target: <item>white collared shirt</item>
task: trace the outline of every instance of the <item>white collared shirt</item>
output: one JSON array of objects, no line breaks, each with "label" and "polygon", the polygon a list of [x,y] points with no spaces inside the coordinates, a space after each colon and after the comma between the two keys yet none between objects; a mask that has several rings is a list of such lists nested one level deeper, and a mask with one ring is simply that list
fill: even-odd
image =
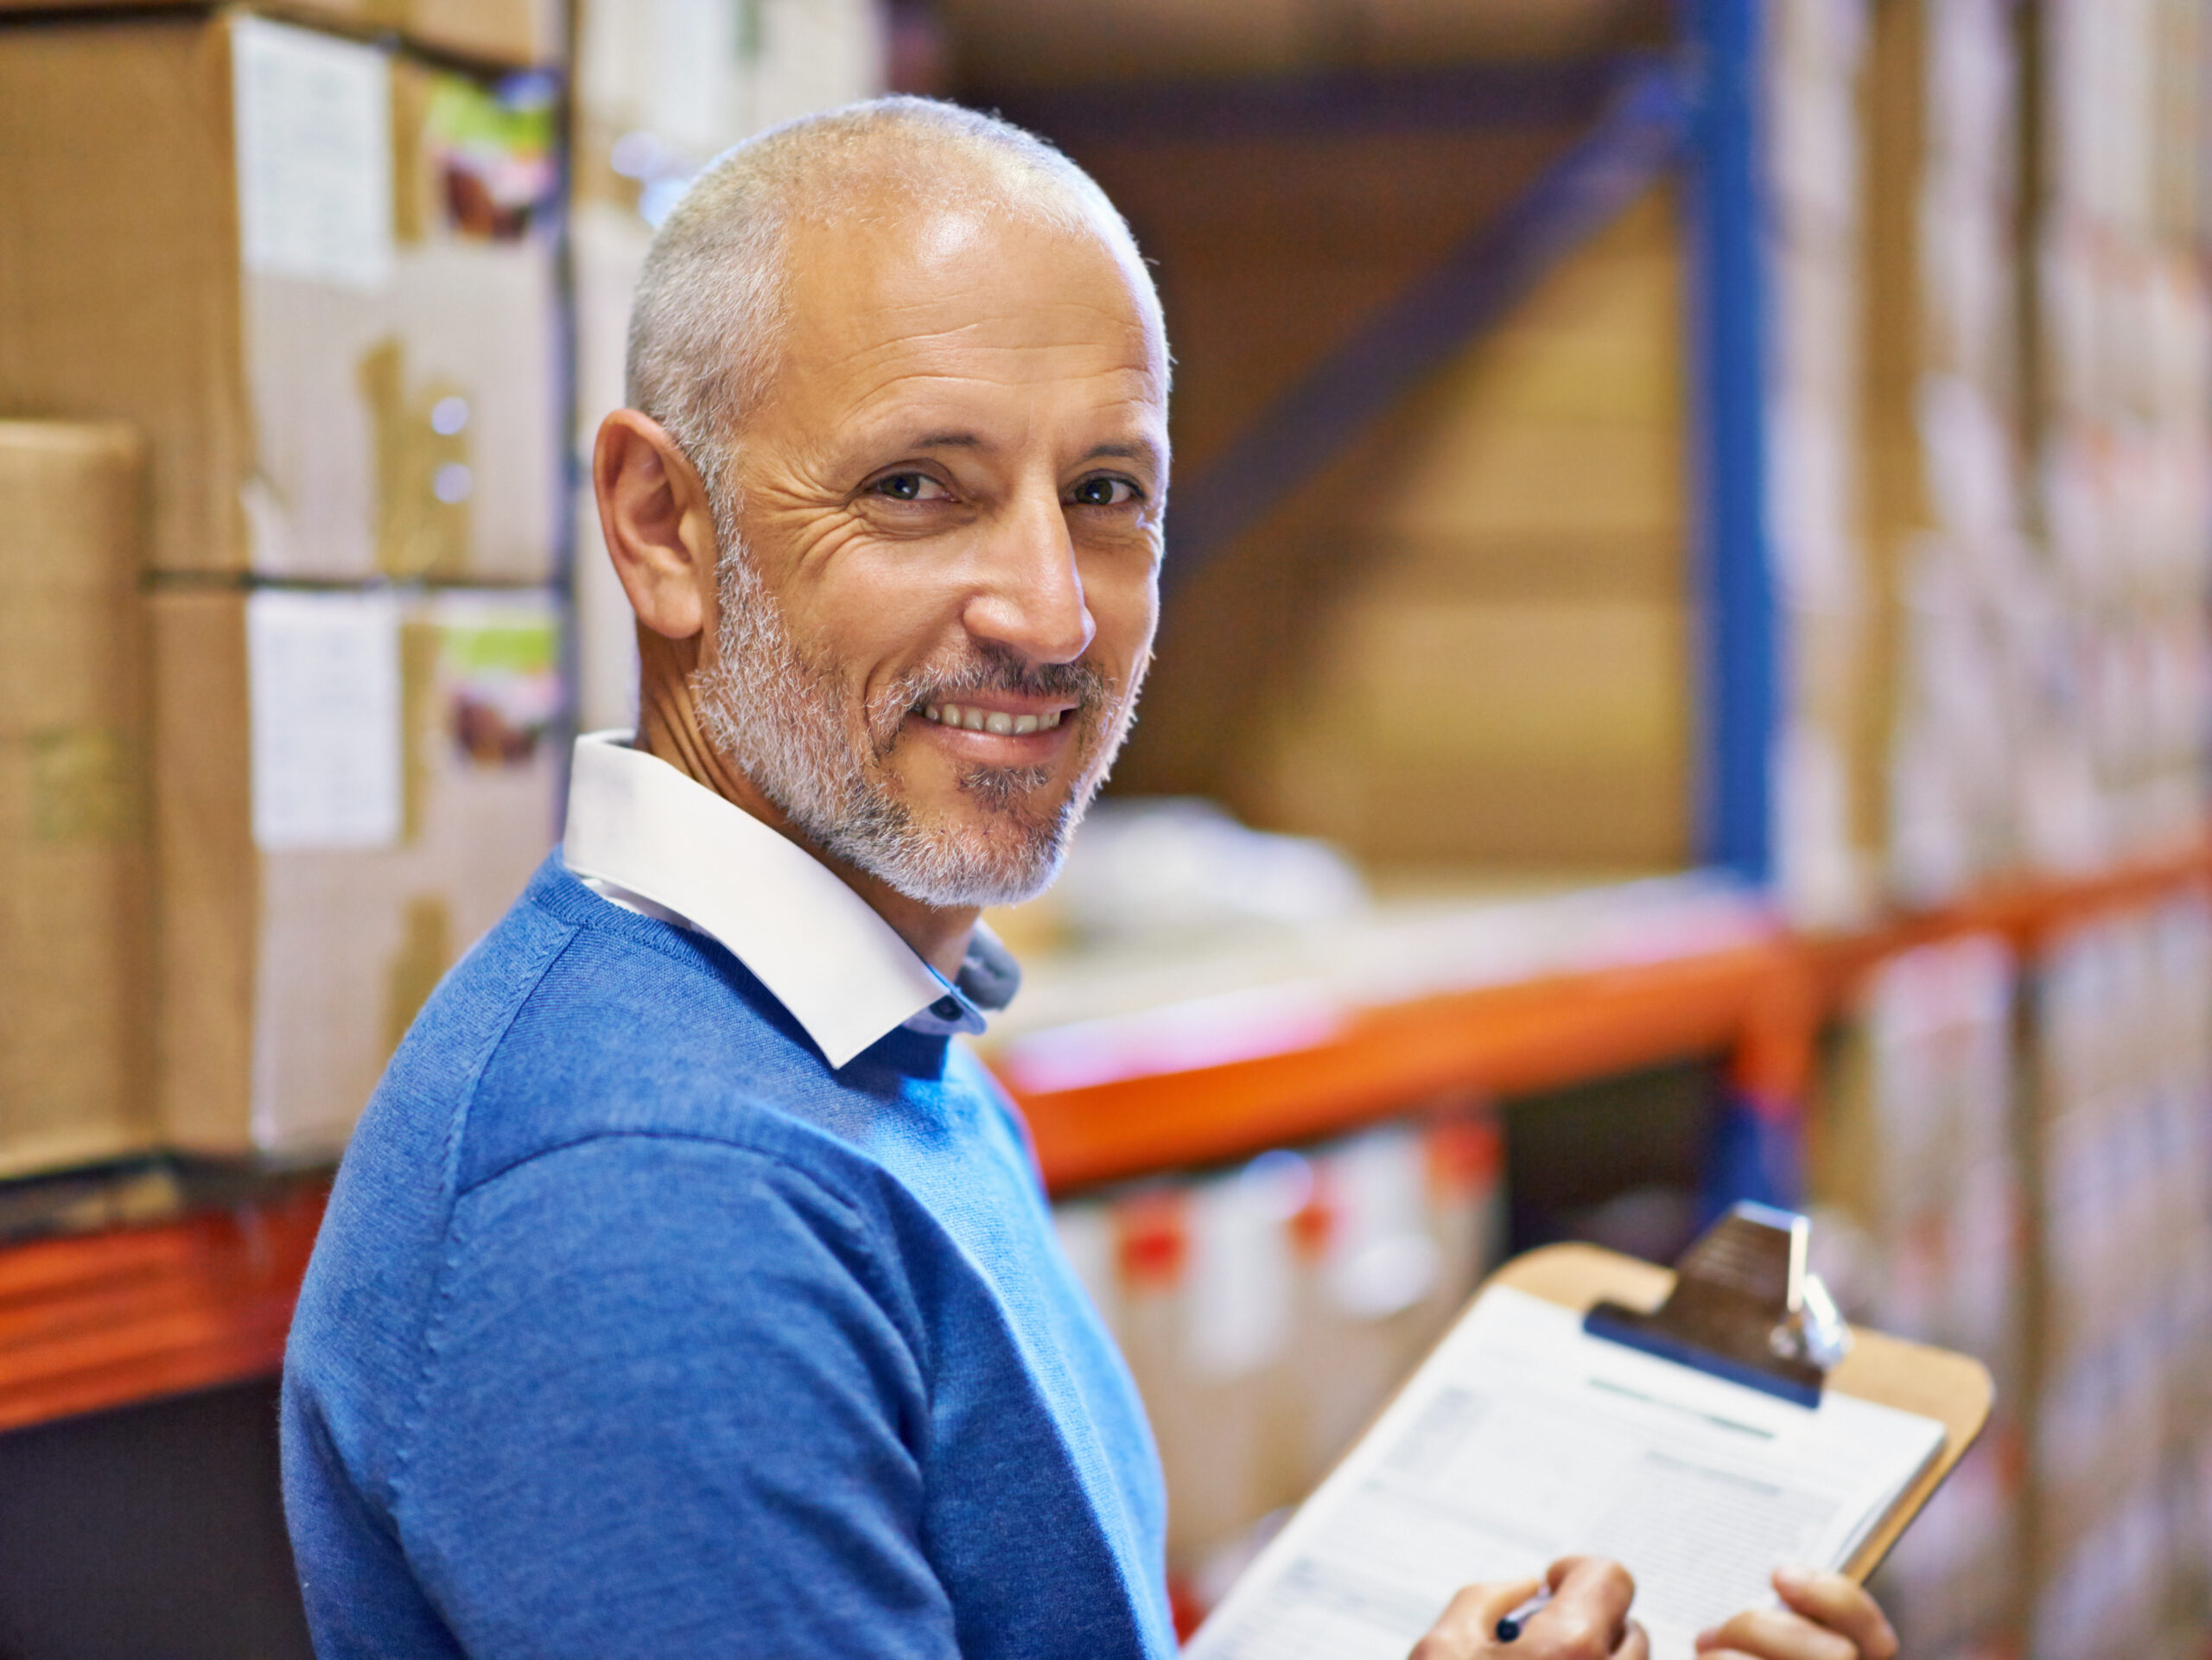
[{"label": "white collared shirt", "polygon": [[1000,944],[979,923],[956,985],[923,959],[855,890],[801,847],[669,764],[633,747],[626,732],[599,732],[577,738],[562,854],[570,873],[613,903],[709,936],[734,955],[804,1028],[833,1067],[841,1067],[886,1034],[903,1026],[930,1034],[982,1031],[985,1009],[1002,1008],[1019,985],[1019,970]]}]

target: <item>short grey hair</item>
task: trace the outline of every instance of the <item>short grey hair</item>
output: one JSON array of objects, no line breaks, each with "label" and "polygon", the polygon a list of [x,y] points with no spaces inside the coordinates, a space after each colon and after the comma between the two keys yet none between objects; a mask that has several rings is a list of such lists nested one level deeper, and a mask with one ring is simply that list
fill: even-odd
[{"label": "short grey hair", "polygon": [[1128,270],[1167,366],[1158,296],[1127,224],[1090,175],[1048,143],[1001,119],[939,100],[898,95],[858,103],[779,125],[723,153],[693,181],[653,238],[634,299],[627,345],[627,402],[665,428],[721,500],[728,442],[768,390],[786,316],[785,250],[793,225],[832,223],[855,215],[866,196],[887,185],[906,199],[1031,220],[1068,233],[1098,237]]}]

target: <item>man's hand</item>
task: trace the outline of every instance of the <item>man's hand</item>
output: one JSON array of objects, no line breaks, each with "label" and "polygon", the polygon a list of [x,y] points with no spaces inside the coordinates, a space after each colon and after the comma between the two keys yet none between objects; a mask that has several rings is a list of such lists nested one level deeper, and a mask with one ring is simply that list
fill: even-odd
[{"label": "man's hand", "polygon": [[1776,1572],[1772,1580],[1785,1608],[1746,1611],[1695,1639],[1700,1660],[1896,1660],[1897,1640],[1877,1604],[1862,1588],[1840,1574],[1785,1568]]},{"label": "man's hand", "polygon": [[1536,1581],[1470,1586],[1457,1593],[1434,1627],[1414,1649],[1410,1660],[1649,1660],[1648,1641],[1642,1629],[1627,1618],[1635,1587],[1630,1574],[1616,1562],[1570,1557],[1552,1565],[1546,1580],[1554,1592],[1552,1601],[1529,1621],[1521,1636],[1510,1644],[1497,1641],[1496,1623],[1536,1592]]}]

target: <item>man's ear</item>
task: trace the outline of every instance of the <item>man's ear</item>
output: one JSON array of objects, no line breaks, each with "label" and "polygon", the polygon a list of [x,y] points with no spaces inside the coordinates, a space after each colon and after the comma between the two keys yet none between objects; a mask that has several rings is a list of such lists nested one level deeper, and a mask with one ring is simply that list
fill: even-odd
[{"label": "man's ear", "polygon": [[712,617],[717,547],[711,504],[701,477],[665,429],[643,413],[625,408],[608,416],[597,432],[593,458],[594,487],[604,539],[615,571],[641,624],[671,640],[698,635]]}]

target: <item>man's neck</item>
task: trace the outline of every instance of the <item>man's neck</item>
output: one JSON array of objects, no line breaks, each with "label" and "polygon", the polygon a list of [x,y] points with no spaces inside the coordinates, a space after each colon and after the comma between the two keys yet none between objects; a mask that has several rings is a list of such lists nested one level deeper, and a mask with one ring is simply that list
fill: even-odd
[{"label": "man's neck", "polygon": [[942,908],[924,904],[827,853],[791,823],[787,816],[707,740],[688,686],[691,642],[671,641],[641,628],[639,632],[642,670],[639,728],[632,745],[677,769],[801,847],[850,887],[922,957],[949,980],[957,978],[978,916],[976,906]]}]

